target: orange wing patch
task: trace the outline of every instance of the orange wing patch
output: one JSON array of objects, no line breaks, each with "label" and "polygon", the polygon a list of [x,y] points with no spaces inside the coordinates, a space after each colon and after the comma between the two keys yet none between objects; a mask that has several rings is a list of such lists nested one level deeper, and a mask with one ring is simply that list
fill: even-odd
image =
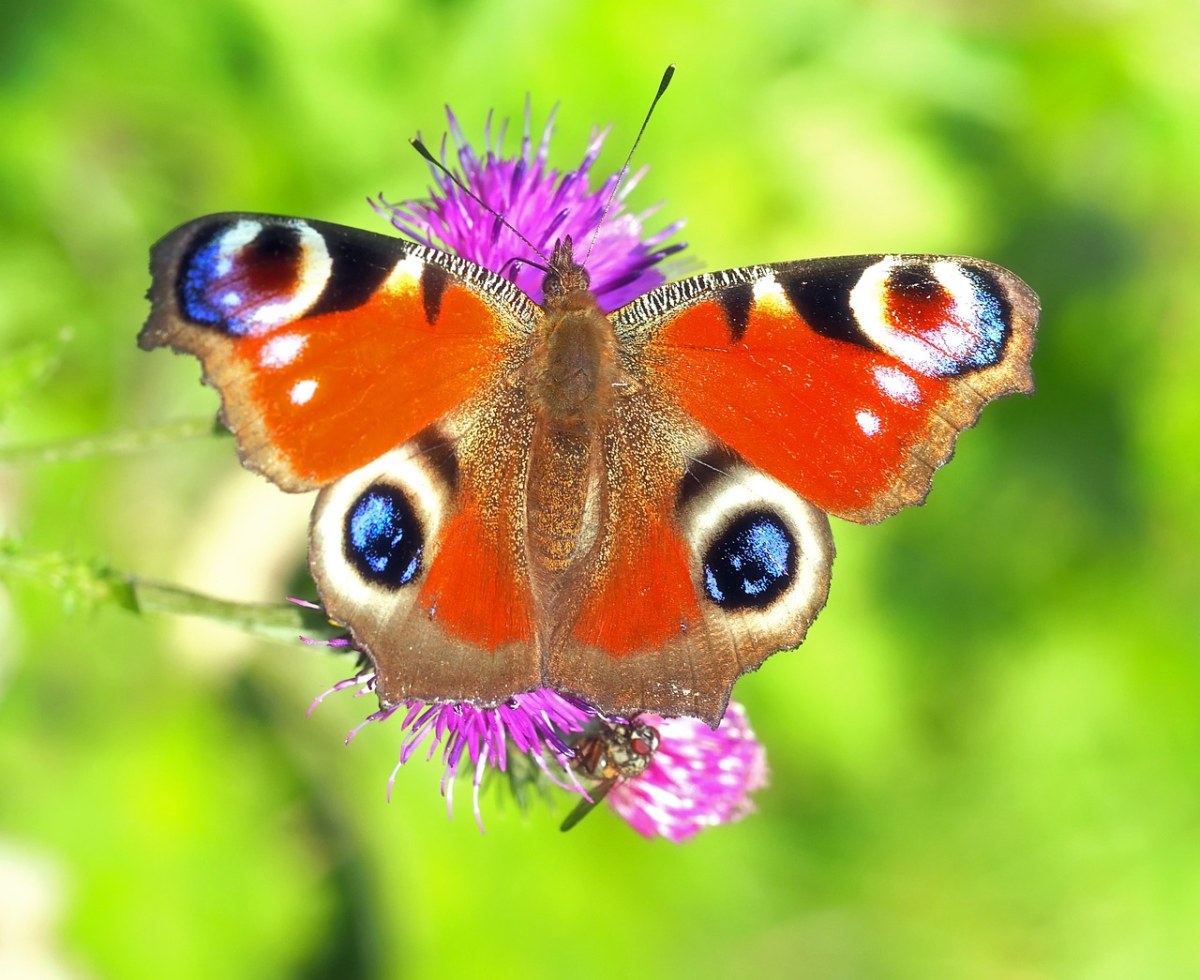
[{"label": "orange wing patch", "polygon": [[723,311],[716,302],[705,302],[687,309],[666,326],[655,358],[665,382],[685,411],[756,466],[773,475],[825,511],[847,517],[870,513],[876,501],[891,494],[914,450],[929,438],[931,429],[948,426],[938,413],[951,394],[948,382],[908,371],[887,355],[821,335],[810,328],[799,316],[759,303],[751,309],[744,341],[732,342]]},{"label": "orange wing patch", "polygon": [[1007,393],[1032,391],[1030,361],[1039,309],[1036,295],[1014,274],[982,260],[947,256],[867,255],[783,263],[701,276],[664,286],[620,310],[613,319],[632,336],[650,336],[646,354],[657,383],[704,427],[751,462],[830,514],[870,524],[926,497],[934,471],[949,458],[958,432],[975,423],[984,404]]},{"label": "orange wing patch", "polygon": [[374,298],[355,310],[308,317],[261,337],[243,339],[237,348],[245,369],[252,376],[251,396],[273,447],[286,457],[295,475],[305,482],[323,486],[403,443],[450,412],[491,381],[504,363],[503,346],[506,341],[494,311],[477,295],[457,283],[446,288],[437,320],[428,323],[418,279],[394,276]]}]

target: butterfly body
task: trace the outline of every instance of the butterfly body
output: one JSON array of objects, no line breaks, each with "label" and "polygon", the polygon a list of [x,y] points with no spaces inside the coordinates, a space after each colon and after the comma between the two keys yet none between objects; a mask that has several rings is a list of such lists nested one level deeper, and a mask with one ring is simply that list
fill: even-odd
[{"label": "butterfly body", "polygon": [[833,552],[826,513],[871,523],[925,497],[934,471],[990,398],[1027,389],[1037,298],[1014,275],[981,260],[923,256],[860,256],[731,269],[662,286],[611,314],[601,309],[568,240],[555,246],[539,305],[503,278],[456,256],[402,240],[300,219],[234,213],[201,218],[169,234],[152,252],[152,313],[138,341],[146,348],[164,345],[199,356],[247,464],[290,491],[319,490],[310,532],[310,564],[324,603],[374,661],[384,704],[410,698],[495,704],[522,690],[547,687],[581,696],[607,714],[693,715],[717,724],[736,678],[775,652],[797,646],[826,598]]},{"label": "butterfly body", "polygon": [[603,505],[598,498],[603,481],[602,460],[618,387],[626,382],[617,358],[616,336],[591,292],[585,271],[575,261],[569,239],[554,250],[546,280],[544,315],[540,318],[522,380],[527,386],[533,423],[526,493],[527,552],[532,566],[549,576],[565,572],[586,556],[596,539],[595,521],[587,518]]}]

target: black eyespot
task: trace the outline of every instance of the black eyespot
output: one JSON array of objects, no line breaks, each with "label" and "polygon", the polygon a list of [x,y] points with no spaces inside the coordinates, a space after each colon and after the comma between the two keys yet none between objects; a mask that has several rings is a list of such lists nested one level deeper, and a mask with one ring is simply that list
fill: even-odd
[{"label": "black eyespot", "polygon": [[347,515],[344,528],[344,552],[348,560],[367,581],[392,589],[397,589],[411,582],[420,570],[424,541],[422,526],[406,494],[399,489],[379,482],[366,489],[357,499]]},{"label": "black eyespot", "polygon": [[797,549],[791,533],[776,514],[763,510],[754,510],[739,515],[722,532],[706,553],[703,564],[706,593],[713,602],[727,609],[760,608],[768,606],[788,588],[795,574]]}]

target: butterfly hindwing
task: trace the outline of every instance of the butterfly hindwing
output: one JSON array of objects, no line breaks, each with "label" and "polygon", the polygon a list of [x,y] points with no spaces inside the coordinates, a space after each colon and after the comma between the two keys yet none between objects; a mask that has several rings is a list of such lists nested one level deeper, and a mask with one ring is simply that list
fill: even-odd
[{"label": "butterfly hindwing", "polygon": [[651,366],[657,384],[708,431],[825,512],[870,524],[926,497],[935,470],[949,458],[958,432],[974,423],[985,403],[1006,393],[1033,390],[1029,366],[1038,311],[1038,299],[1020,279],[1000,267],[975,259],[929,256],[873,255],[756,266],[699,276],[660,287],[613,314],[619,336]]},{"label": "butterfly hindwing", "polygon": [[200,357],[206,381],[220,392],[224,420],[235,433],[244,462],[290,491],[320,488],[402,444],[487,387],[522,354],[537,308],[509,282],[457,257],[404,240],[317,221],[252,214],[220,214],[198,219],[167,235],[152,251],[151,315],[138,340],[144,349],[167,345]]},{"label": "butterfly hindwing", "polygon": [[[698,717],[714,727],[721,719],[734,681],[776,652],[798,647],[827,597],[834,548],[825,514],[726,448],[711,442],[694,442],[679,458],[678,477],[667,500],[656,501],[637,492],[637,479],[615,479],[611,492],[626,519],[614,523],[608,547],[587,571],[589,582],[570,636],[550,652],[546,669],[555,686],[571,691],[611,713],[627,716],[639,710]],[[628,513],[644,502],[650,505],[642,516]]]},{"label": "butterfly hindwing", "polygon": [[[542,686],[527,568],[513,529],[519,528],[524,465],[520,418],[513,418],[512,440],[494,440],[488,422],[468,415],[470,432],[461,436],[442,423],[324,489],[317,498],[310,530],[310,567],[330,615],[349,626],[357,647],[370,655],[376,674],[376,688],[385,706],[411,699],[495,704],[520,691]],[[480,459],[471,440],[484,437],[498,452]]]}]

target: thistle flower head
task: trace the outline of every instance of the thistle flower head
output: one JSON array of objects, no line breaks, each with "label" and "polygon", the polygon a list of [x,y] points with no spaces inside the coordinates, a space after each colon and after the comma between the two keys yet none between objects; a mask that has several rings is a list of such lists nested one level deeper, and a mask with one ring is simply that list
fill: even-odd
[{"label": "thistle flower head", "polygon": [[447,108],[452,152],[443,138],[440,159],[477,196],[539,248],[541,256],[438,169],[432,168],[434,184],[429,200],[390,204],[381,196],[371,204],[406,235],[425,244],[448,250],[513,280],[534,300],[541,303],[543,271],[528,262],[544,263],[555,242],[570,235],[581,251],[597,236],[587,264],[593,292],[604,311],[614,310],[666,280],[658,263],[685,247],[682,243],[663,244],[683,223],[678,222],[645,236],[642,223],[652,212],[632,213],[624,209],[624,201],[645,170],[627,176],[603,224],[600,219],[621,175],[614,174],[592,189],[589,177],[608,131],[595,132],[578,167],[563,173],[547,165],[553,113],[535,146],[527,104],[520,150],[515,157],[502,157],[505,125],[493,136],[490,116],[485,131],[485,149],[482,155],[472,148],[453,113]]}]

